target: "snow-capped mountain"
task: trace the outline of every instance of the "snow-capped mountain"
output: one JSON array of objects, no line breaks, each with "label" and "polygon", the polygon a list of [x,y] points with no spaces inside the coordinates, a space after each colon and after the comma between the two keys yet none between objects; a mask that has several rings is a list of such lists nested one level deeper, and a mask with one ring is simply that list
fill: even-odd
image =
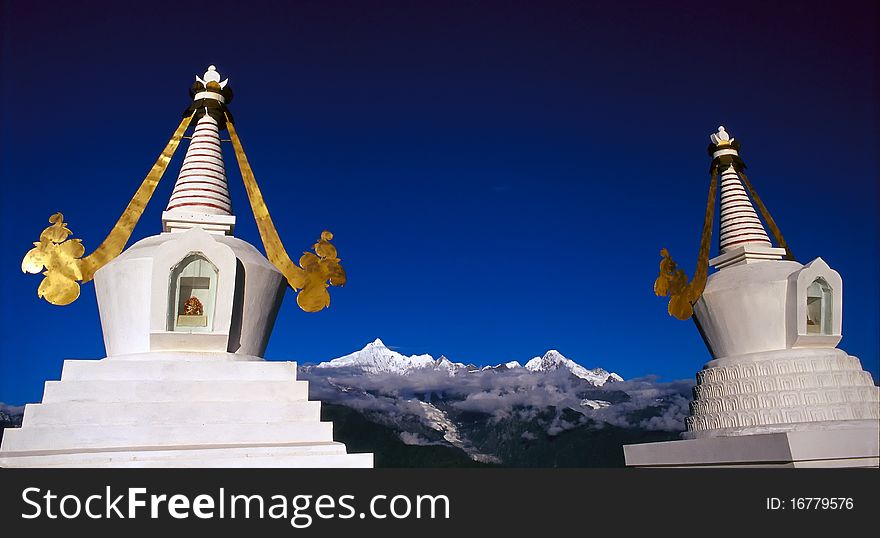
[{"label": "snow-capped mountain", "polygon": [[[359,351],[328,361],[320,363],[314,367],[318,369],[335,368],[353,368],[369,374],[386,373],[401,375],[409,375],[414,372],[432,370],[446,372],[451,376],[480,371],[504,371],[515,370],[524,367],[516,360],[501,364],[479,368],[450,360],[442,355],[437,359],[428,354],[406,356],[387,347],[378,337]],[[525,370],[531,372],[546,372],[561,369],[568,370],[571,374],[596,386],[601,386],[610,381],[624,381],[618,374],[609,372],[601,368],[588,369],[567,358],[555,350],[550,350],[541,357],[535,357],[526,363]]]},{"label": "snow-capped mountain", "polygon": [[567,369],[575,376],[585,380],[596,386],[601,386],[610,381],[623,381],[622,377],[615,373],[609,372],[602,368],[588,369],[569,359],[556,350],[549,350],[541,357],[535,357],[526,363],[525,369],[534,372],[543,372],[561,369]]},{"label": "snow-capped mountain", "polygon": [[402,375],[407,375],[416,370],[423,370],[430,369],[448,372],[451,376],[460,371],[468,371],[468,366],[461,363],[456,363],[443,356],[435,360],[432,356],[427,354],[406,356],[389,348],[378,338],[361,349],[353,353],[325,362],[319,363],[315,368],[356,368],[361,370],[365,373],[388,373]]}]

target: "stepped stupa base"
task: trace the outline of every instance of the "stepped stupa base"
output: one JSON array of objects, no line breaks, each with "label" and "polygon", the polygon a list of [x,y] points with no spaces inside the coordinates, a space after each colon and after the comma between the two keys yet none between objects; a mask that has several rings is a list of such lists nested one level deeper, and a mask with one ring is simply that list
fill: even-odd
[{"label": "stepped stupa base", "polygon": [[880,389],[874,383],[870,373],[863,370],[859,360],[836,348],[800,348],[759,352],[711,360],[698,374],[686,432],[676,441],[624,446],[626,466],[641,467],[749,466],[760,467],[879,467],[880,462]]},{"label": "stepped stupa base", "polygon": [[345,446],[332,440],[332,423],[320,421],[320,402],[309,401],[307,381],[297,381],[295,362],[269,362],[258,357],[225,353],[173,352],[125,355],[98,360],[65,360],[61,380],[46,382],[42,403],[26,405],[21,428],[5,430],[0,449],[0,467],[373,467],[372,454],[347,454]]},{"label": "stepped stupa base", "polygon": [[820,430],[791,431],[724,437],[711,437],[623,446],[627,467],[764,467],[819,468],[848,467],[880,467],[880,423],[875,421],[861,427]]}]

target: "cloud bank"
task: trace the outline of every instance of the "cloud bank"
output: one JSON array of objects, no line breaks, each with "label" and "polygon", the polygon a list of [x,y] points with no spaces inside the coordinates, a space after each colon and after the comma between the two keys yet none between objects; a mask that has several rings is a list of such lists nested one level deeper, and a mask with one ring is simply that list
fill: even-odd
[{"label": "cloud bank", "polygon": [[598,388],[564,370],[533,372],[522,369],[474,371],[450,375],[443,371],[421,370],[405,375],[379,373],[366,375],[357,368],[313,368],[306,366],[300,376],[310,381],[310,398],[345,405],[393,424],[416,418],[431,427],[436,421],[427,416],[423,402],[442,408],[450,417],[465,413],[481,415],[490,422],[513,418],[528,420],[541,410],[551,408],[576,411],[576,421],[569,412],[564,419],[560,414],[546,429],[547,435],[555,435],[566,430],[588,424],[598,427],[609,425],[625,428],[667,431],[684,431],[684,419],[688,414],[693,382],[684,380],[662,383],[653,377],[610,383]]}]

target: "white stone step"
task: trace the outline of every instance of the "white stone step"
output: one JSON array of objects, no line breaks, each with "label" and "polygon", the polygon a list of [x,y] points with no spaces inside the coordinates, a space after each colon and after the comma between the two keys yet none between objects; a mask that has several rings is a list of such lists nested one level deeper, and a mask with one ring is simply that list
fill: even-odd
[{"label": "white stone step", "polygon": [[[327,455],[311,455],[307,456],[297,455],[256,456],[244,458],[213,458],[166,460],[135,461],[120,465],[117,467],[144,468],[260,468],[373,468],[373,454],[329,454]],[[93,467],[101,467],[100,464]]]},{"label": "white stone step", "polygon": [[268,424],[263,423],[193,424],[172,424],[160,426],[116,425],[34,426],[25,425],[19,428],[5,430],[0,449],[4,456],[10,456],[9,452],[34,451],[56,452],[89,449],[120,449],[135,450],[154,447],[200,448],[303,443],[332,442],[332,422],[279,422]]},{"label": "white stone step", "polygon": [[0,456],[0,467],[38,467],[43,468],[74,467],[78,468],[97,467],[167,467],[212,468],[268,467],[303,468],[357,468],[372,467],[372,454],[346,454],[344,444],[334,443],[305,443],[276,446],[202,449],[192,449],[188,450],[170,449],[138,451],[85,452],[7,457]]},{"label": "white stone step", "polygon": [[292,362],[257,361],[220,361],[158,360],[138,360],[105,359],[101,360],[64,360],[61,380],[160,380],[164,381],[183,380],[192,380],[219,381],[223,380],[282,381],[295,381],[297,372],[296,363]]},{"label": "white stone step", "polygon": [[42,403],[49,403],[78,401],[89,402],[180,402],[211,401],[239,402],[250,401],[295,401],[306,400],[308,395],[308,383],[304,381],[175,381],[87,380],[46,381]]},{"label": "white stone step", "polygon": [[29,426],[54,426],[129,424],[152,425],[225,423],[239,422],[256,423],[311,421],[320,421],[320,401],[251,401],[217,402],[192,401],[180,402],[95,402],[73,401],[26,405],[22,424]]}]

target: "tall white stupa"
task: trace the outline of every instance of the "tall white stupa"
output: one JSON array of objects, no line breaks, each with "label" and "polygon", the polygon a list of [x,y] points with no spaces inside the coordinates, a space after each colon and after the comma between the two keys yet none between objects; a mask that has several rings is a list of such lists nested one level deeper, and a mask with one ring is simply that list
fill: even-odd
[{"label": "tall white stupa", "polygon": [[[298,267],[286,257],[227,111],[232,92],[213,66],[191,88],[193,101],[172,139],[105,242],[87,258],[79,240],[72,239],[61,214],[55,214],[22,266],[33,273],[47,269],[38,293],[54,304],[67,304],[77,297],[79,284],[94,277],[107,357],[100,360],[65,360],[60,381],[47,381],[41,403],[26,405],[21,429],[6,429],[0,448],[0,467],[372,467],[372,454],[347,454],[345,445],[333,441],[332,423],[320,421],[320,402],[308,400],[308,382],[297,379],[297,364],[262,359],[287,286],[303,290],[297,300],[304,309],[314,311],[329,305],[326,285],[345,282],[327,231],[315,246],[316,254],[305,254]],[[192,136],[167,208],[162,215],[163,233],[146,238],[121,251],[180,140],[192,123]],[[248,242],[233,236],[235,222],[221,147],[220,133],[228,128],[269,260]]]},{"label": "tall white stupa", "polygon": [[[669,313],[686,320],[692,315],[712,357],[696,375],[697,382],[683,440],[624,446],[627,466],[645,467],[738,465],[804,467],[877,467],[880,441],[880,390],[857,358],[836,347],[842,338],[842,277],[820,257],[804,265],[794,261],[776,225],[745,175],[738,144],[722,127],[711,136],[712,180],[697,273],[690,285],[664,249],[660,277],[654,287],[659,295],[671,295]],[[719,255],[708,261],[717,177],[721,173]],[[758,206],[781,248],[774,248],[752,202]],[[709,263],[718,271],[706,277]]]}]

